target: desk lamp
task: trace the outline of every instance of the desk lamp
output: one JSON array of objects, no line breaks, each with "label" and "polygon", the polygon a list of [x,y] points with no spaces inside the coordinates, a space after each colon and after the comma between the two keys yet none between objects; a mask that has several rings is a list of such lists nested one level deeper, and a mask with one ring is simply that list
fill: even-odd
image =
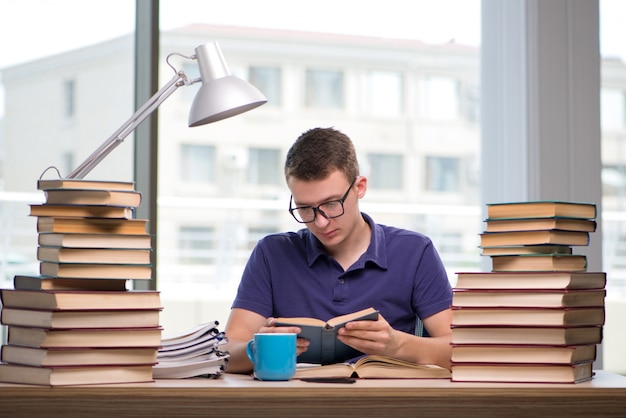
[{"label": "desk lamp", "polygon": [[[66,177],[72,179],[82,179],[149,116],[179,87],[193,84],[201,80],[202,84],[194,99],[189,113],[188,126],[194,127],[210,123],[231,117],[255,108],[267,102],[263,94],[249,83],[231,75],[217,42],[213,42],[198,46],[195,50],[195,54],[190,57],[177,53],[172,53],[167,56],[166,62],[175,72],[174,77],[144,104],[119,128],[83,162]],[[199,68],[200,77],[192,80],[184,71],[175,69],[169,62],[169,58],[173,55],[178,55],[184,58],[197,60]]]}]

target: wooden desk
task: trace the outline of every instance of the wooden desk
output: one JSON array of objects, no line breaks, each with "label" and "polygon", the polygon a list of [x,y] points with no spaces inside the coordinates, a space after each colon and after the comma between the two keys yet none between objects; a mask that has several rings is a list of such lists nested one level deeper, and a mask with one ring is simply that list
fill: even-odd
[{"label": "wooden desk", "polygon": [[307,383],[299,381],[279,382],[257,382],[246,376],[226,374],[219,379],[160,380],[155,383],[69,387],[47,387],[0,384],[0,416],[16,418],[21,417],[126,417],[246,416],[271,417],[391,417],[395,416],[446,417],[485,417],[504,416],[508,418],[548,416],[626,417],[626,377],[599,370],[593,381],[573,385],[555,384],[509,384],[453,383],[448,380],[361,380],[354,384]]}]

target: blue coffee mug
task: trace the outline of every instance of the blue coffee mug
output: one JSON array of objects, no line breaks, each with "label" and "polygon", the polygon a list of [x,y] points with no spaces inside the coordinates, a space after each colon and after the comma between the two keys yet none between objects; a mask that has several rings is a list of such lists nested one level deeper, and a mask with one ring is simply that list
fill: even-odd
[{"label": "blue coffee mug", "polygon": [[296,369],[296,341],[297,335],[294,333],[255,333],[253,339],[248,342],[247,347],[247,354],[254,367],[254,377],[260,380],[277,381],[290,380],[294,376]]}]

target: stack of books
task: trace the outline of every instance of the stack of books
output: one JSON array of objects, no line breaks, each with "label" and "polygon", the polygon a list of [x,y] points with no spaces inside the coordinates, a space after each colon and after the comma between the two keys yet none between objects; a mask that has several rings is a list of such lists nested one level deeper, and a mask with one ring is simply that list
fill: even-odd
[{"label": "stack of books", "polygon": [[0,322],[8,327],[8,338],[1,350],[0,381],[5,382],[55,386],[64,385],[123,383],[153,381],[152,371],[161,339],[160,313],[162,309],[159,292],[127,290],[129,280],[147,280],[151,278],[151,238],[146,229],[147,220],[134,219],[134,209],[141,204],[141,195],[131,182],[93,181],[72,179],[38,180],[38,189],[45,192],[45,203],[31,205],[31,216],[37,217],[38,242],[37,257],[40,263],[40,274],[33,276],[18,275],[14,277],[14,289],[0,289],[1,305]]},{"label": "stack of books", "polygon": [[492,258],[492,272],[460,272],[453,290],[452,347],[451,381],[575,383],[592,379],[597,346],[601,342],[605,313],[606,273],[587,271],[586,256],[574,254],[573,247],[588,245],[591,232],[595,231],[596,208],[594,204],[573,202],[554,202],[540,201],[488,205],[486,229],[481,235],[482,254]]}]

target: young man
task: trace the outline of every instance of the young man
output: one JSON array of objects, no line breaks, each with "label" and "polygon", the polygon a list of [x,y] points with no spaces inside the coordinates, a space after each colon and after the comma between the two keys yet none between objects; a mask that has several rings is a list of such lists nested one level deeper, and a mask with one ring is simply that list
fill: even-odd
[{"label": "young man", "polygon": [[[307,227],[298,231],[270,235],[260,240],[253,251],[245,269],[225,330],[229,342],[225,348],[230,354],[227,372],[248,373],[253,369],[245,351],[245,345],[256,332],[300,332],[299,327],[274,327],[275,317],[311,317],[324,320],[370,307],[380,310],[378,321],[352,321],[339,331],[339,339],[344,343],[366,354],[379,354],[419,363],[450,367],[450,332],[452,291],[444,268],[430,239],[420,233],[376,224],[370,217],[359,210],[359,200],[366,194],[367,178],[360,175],[354,146],[346,135],[332,128],[316,128],[303,133],[288,151],[285,166],[286,182],[292,194],[289,211],[295,219]],[[420,317],[429,337],[415,336],[416,317]],[[307,350],[310,341],[299,338],[297,344],[298,355]]]}]

